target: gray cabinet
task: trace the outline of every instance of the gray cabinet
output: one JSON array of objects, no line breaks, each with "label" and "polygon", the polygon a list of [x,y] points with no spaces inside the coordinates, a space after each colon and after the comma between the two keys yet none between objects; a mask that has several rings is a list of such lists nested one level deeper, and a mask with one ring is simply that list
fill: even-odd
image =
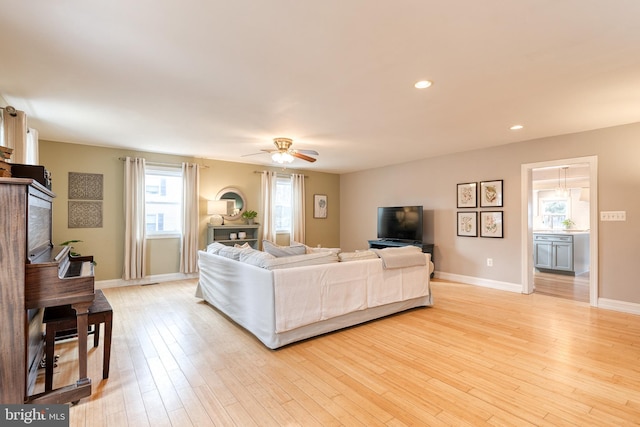
[{"label": "gray cabinet", "polygon": [[556,272],[561,272],[573,274],[581,274],[589,271],[589,237],[588,233],[571,234],[534,234],[534,267],[542,271],[549,270]]},{"label": "gray cabinet", "polygon": [[[258,241],[259,235],[259,225],[257,224],[252,225],[236,224],[217,226],[208,224],[207,235],[207,245],[215,241],[227,245],[232,246],[236,244],[241,244],[248,243],[255,249],[259,249]],[[240,238],[242,233],[246,233],[246,237]]]}]

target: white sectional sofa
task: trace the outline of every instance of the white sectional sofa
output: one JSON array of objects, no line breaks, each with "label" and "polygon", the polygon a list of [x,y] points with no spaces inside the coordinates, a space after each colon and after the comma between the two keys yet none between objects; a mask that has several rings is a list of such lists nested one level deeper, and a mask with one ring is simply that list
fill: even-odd
[{"label": "white sectional sofa", "polygon": [[424,254],[417,248],[405,250],[396,248],[347,254],[329,250],[303,254],[277,257],[251,248],[230,248],[215,243],[199,253],[200,276],[195,296],[201,298],[250,332],[269,348],[273,349],[298,341],[416,307],[432,305],[429,277],[433,267],[428,254]]}]

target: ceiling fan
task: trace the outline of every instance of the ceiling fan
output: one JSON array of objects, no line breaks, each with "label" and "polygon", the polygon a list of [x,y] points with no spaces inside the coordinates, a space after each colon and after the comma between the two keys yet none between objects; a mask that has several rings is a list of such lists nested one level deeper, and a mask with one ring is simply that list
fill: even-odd
[{"label": "ceiling fan", "polygon": [[[316,150],[298,150],[291,148],[293,143],[292,139],[280,137],[274,139],[275,150],[273,149],[270,150],[264,149],[260,151],[270,153],[274,162],[282,164],[286,163],[290,163],[296,158],[310,162],[316,162],[315,158],[308,156],[311,155],[320,155]],[[248,156],[262,153],[255,153],[244,156]]]}]

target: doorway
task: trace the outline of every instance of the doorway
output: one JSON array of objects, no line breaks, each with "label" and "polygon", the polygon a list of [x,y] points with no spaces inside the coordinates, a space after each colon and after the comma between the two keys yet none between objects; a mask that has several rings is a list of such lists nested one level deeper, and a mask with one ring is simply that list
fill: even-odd
[{"label": "doorway", "polygon": [[[522,197],[522,258],[523,271],[522,275],[523,293],[539,292],[572,299],[586,301],[593,306],[597,305],[597,283],[598,273],[597,228],[598,224],[597,207],[597,156],[563,159],[522,165],[521,173]],[[570,226],[568,231],[564,226]]]}]

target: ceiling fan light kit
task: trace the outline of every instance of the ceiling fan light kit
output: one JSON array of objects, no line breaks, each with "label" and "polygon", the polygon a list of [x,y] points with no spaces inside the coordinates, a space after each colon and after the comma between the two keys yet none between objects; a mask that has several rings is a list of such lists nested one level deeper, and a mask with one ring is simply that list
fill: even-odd
[{"label": "ceiling fan light kit", "polygon": [[273,140],[277,150],[269,150],[263,149],[262,152],[266,152],[271,154],[272,161],[273,161],[279,164],[292,163],[295,157],[296,158],[310,162],[316,162],[315,158],[308,156],[311,155],[318,155],[319,153],[314,150],[296,150],[291,147],[293,143],[292,139],[280,137]]},{"label": "ceiling fan light kit", "polygon": [[287,152],[279,152],[279,151],[272,154],[272,160],[277,163],[281,164],[286,163],[290,163],[293,161],[294,157],[290,154]]}]

